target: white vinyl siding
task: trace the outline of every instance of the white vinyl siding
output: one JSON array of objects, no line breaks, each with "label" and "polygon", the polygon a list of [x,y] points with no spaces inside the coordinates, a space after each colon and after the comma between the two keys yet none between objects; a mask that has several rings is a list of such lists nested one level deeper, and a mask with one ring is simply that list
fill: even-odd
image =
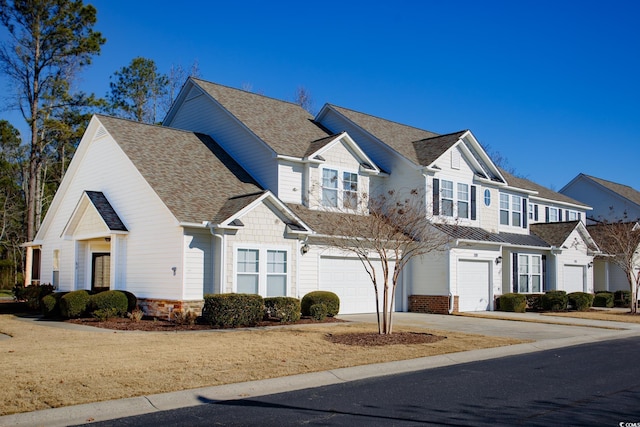
[{"label": "white vinyl siding", "polygon": [[184,243],[185,270],[184,273],[184,298],[190,300],[202,299],[205,294],[214,293],[213,254],[213,239],[209,230],[190,229],[185,230]]},{"label": "white vinyl siding", "polygon": [[[61,291],[90,288],[91,275],[90,262],[86,257],[89,245],[80,240],[61,240],[60,237],[80,199],[85,190],[101,191],[130,231],[125,238],[111,237],[111,249],[118,248],[114,264],[116,274],[112,276],[113,289],[127,289],[143,299],[148,297],[174,299],[182,299],[183,233],[175,218],[111,137],[107,136],[94,141],[83,140],[70,166],[48,216],[43,224],[43,231],[39,237],[43,242],[43,270],[43,277],[53,277],[53,248],[60,249],[59,278]],[[100,122],[94,118],[87,133],[87,138]],[[100,229],[104,231],[103,243],[108,235],[103,222]],[[176,267],[177,275],[173,274],[172,267]],[[82,227],[88,227],[87,223],[82,223]]]}]

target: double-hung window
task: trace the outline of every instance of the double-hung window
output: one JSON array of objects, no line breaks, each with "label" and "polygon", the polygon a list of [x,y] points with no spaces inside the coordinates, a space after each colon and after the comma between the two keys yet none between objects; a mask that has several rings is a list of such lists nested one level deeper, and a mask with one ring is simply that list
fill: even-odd
[{"label": "double-hung window", "polygon": [[257,294],[268,297],[275,296],[286,296],[287,292],[288,274],[288,252],[284,250],[264,248],[238,248],[236,254],[236,289],[237,293]]},{"label": "double-hung window", "polygon": [[338,171],[333,169],[322,169],[322,205],[329,207],[338,207]]},{"label": "double-hung window", "polygon": [[574,221],[578,220],[578,213],[575,211],[566,211],[567,215],[567,221]]},{"label": "double-hung window", "polygon": [[538,293],[542,292],[542,259],[540,255],[518,254],[518,280],[517,289],[519,293]]},{"label": "double-hung window", "polygon": [[523,216],[522,207],[522,197],[519,196],[502,193],[500,195],[500,225],[522,226]]},{"label": "double-hung window", "polygon": [[469,218],[469,187],[467,184],[457,183],[457,194],[458,200],[457,198],[458,218]]},{"label": "double-hung window", "polygon": [[549,222],[557,222],[559,221],[559,217],[558,210],[557,208],[550,207],[549,210],[549,219],[548,217]]},{"label": "double-hung window", "polygon": [[358,201],[358,175],[355,173],[347,172],[343,172],[343,207],[349,209],[356,209]]},{"label": "double-hung window", "polygon": [[453,217],[453,199],[454,195],[453,190],[453,181],[441,180],[441,215]]}]

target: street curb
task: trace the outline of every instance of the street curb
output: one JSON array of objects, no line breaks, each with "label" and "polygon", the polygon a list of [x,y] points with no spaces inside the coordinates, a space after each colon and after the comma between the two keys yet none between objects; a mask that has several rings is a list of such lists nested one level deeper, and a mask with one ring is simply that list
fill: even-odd
[{"label": "street curb", "polygon": [[0,426],[14,426],[18,427],[37,426],[48,426],[53,427],[75,425],[127,417],[236,399],[244,399],[279,393],[337,384],[352,381],[417,371],[542,351],[590,343],[626,338],[640,335],[636,330],[625,330],[606,335],[587,334],[578,337],[544,340],[508,346],[466,351],[399,361],[337,369],[326,371],[262,380],[144,396],[85,404],[10,415],[0,417]]}]

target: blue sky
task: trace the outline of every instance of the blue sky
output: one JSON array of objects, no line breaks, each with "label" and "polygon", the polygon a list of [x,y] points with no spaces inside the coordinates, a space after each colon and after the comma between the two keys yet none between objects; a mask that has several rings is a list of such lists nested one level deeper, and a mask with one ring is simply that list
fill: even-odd
[{"label": "blue sky", "polygon": [[[276,98],[292,101],[296,88],[302,85],[311,93],[317,110],[326,102],[440,133],[470,129],[479,141],[504,156],[517,173],[557,191],[580,172],[640,188],[638,161],[640,157],[640,24],[640,1],[400,1],[233,1],[191,1],[93,0],[98,12],[97,28],[107,39],[101,54],[81,76],[77,88],[105,96],[111,75],[138,55],[153,59],[163,73],[174,63],[188,67],[196,59],[203,79],[234,87],[250,85],[254,91]],[[0,111],[0,116],[21,125],[17,116]]]}]

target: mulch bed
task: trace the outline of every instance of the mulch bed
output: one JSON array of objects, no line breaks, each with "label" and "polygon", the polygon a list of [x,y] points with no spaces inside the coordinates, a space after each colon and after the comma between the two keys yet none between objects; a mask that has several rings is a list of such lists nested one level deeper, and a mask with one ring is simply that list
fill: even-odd
[{"label": "mulch bed", "polygon": [[[103,321],[95,318],[81,318],[79,319],[71,319],[65,320],[65,322],[90,326],[108,329],[128,331],[154,331],[158,332],[189,331],[219,329],[208,324],[179,324],[167,320],[163,320],[155,318],[144,318],[137,323],[127,318],[111,318]],[[317,321],[310,318],[302,318],[296,322],[281,322],[277,320],[266,320],[258,323],[256,326],[260,327],[288,325],[328,323],[344,322],[342,320],[330,317],[328,317],[323,321]]]},{"label": "mulch bed", "polygon": [[406,332],[395,332],[391,334],[380,334],[373,332],[369,333],[356,333],[334,334],[327,334],[326,339],[333,343],[358,346],[379,346],[399,344],[425,344],[437,342],[447,338],[445,337],[426,333]]}]

